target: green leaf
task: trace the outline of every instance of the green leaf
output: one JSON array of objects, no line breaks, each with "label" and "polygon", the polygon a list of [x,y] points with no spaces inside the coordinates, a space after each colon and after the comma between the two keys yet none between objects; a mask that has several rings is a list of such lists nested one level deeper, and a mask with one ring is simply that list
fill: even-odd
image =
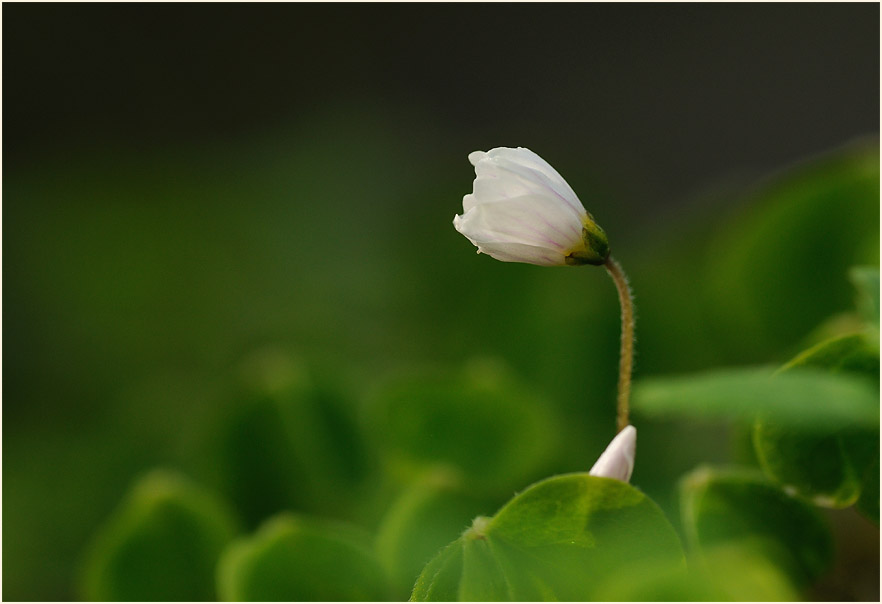
[{"label": "green leaf", "polygon": [[880,463],[878,455],[873,464],[870,464],[866,469],[861,487],[861,495],[856,505],[857,509],[868,518],[879,525],[880,491]]},{"label": "green leaf", "polygon": [[751,420],[760,415],[770,422],[793,427],[821,426],[831,430],[854,426],[871,428],[879,425],[879,401],[876,387],[866,380],[852,375],[834,374],[815,368],[805,367],[775,375],[769,369],[755,368],[723,369],[683,376],[650,378],[636,382],[633,393],[633,408],[648,416],[682,416],[707,419],[734,420]]},{"label": "green leaf", "polygon": [[377,446],[383,450],[392,467],[408,479],[438,465],[443,465],[460,474],[465,489],[476,494],[496,494],[508,492],[534,478],[551,457],[559,443],[552,409],[548,403],[530,392],[504,368],[490,363],[474,363],[460,373],[421,373],[399,378],[375,397],[369,411],[369,432],[377,437]]},{"label": "green leaf", "polygon": [[252,528],[271,515],[290,508],[345,516],[359,499],[355,494],[364,486],[368,457],[354,418],[355,413],[338,393],[318,382],[296,357],[281,351],[266,349],[245,358],[241,365],[242,382],[233,405],[224,421],[220,442],[221,470],[225,491]]},{"label": "green leaf", "polygon": [[[807,421],[804,426],[783,425],[770,419],[760,419],[754,424],[753,441],[758,460],[766,474],[778,483],[821,505],[832,507],[845,507],[853,504],[860,496],[867,468],[878,459],[879,434],[878,427],[831,426]],[[833,373],[861,375],[878,382],[879,372],[879,344],[861,333],[832,339],[821,343],[800,354],[782,368],[782,375],[807,367],[823,368]]]},{"label": "green leaf", "polygon": [[719,347],[729,348],[737,359],[767,358],[769,350],[784,349],[830,315],[852,305],[853,291],[842,277],[853,265],[879,263],[879,144],[869,145],[855,145],[784,171],[760,188],[705,253],[708,259],[706,285],[709,296],[704,308],[718,317],[716,334]]},{"label": "green leaf", "polygon": [[733,470],[714,470],[706,467],[697,469],[685,477],[681,483],[681,507],[684,529],[692,547],[700,553],[711,552],[722,546],[744,550],[746,555],[768,560],[785,572],[795,586],[801,587],[806,585],[824,572],[832,561],[833,545],[829,529],[815,508],[803,501],[788,495],[757,472]]},{"label": "green leaf", "polygon": [[463,547],[460,539],[451,543],[426,565],[414,586],[410,601],[457,601],[459,596],[459,587],[463,574]]},{"label": "green leaf", "polygon": [[376,547],[379,557],[395,581],[396,596],[405,599],[410,595],[415,581],[424,567],[441,549],[459,536],[470,524],[475,517],[489,510],[486,502],[464,493],[458,485],[455,477],[438,470],[410,486],[392,503],[380,525],[376,539]]},{"label": "green leaf", "polygon": [[438,600],[510,600],[523,601],[546,600],[591,600],[599,584],[625,565],[650,560],[665,561],[673,567],[683,566],[683,554],[677,535],[658,507],[639,490],[623,482],[581,473],[552,477],[535,484],[511,500],[492,518],[477,518],[466,532],[426,566],[416,584],[411,599],[415,601]]},{"label": "green leaf", "polygon": [[253,535],[233,543],[224,553],[218,567],[218,592],[224,601],[375,601],[389,599],[390,590],[385,573],[373,554],[368,536],[355,528],[338,523],[286,514],[282,514],[269,520]]},{"label": "green leaf", "polygon": [[234,535],[233,523],[227,511],[213,496],[173,473],[154,471],[136,483],[113,516],[101,530],[87,555],[82,580],[83,599],[95,601],[212,601],[216,599],[214,573],[217,560],[223,547]]},{"label": "green leaf", "polygon": [[790,602],[800,600],[800,595],[786,571],[755,548],[747,546],[744,542],[737,541],[704,548],[702,556],[702,565],[694,570],[693,576],[698,576],[712,586],[712,597],[707,599],[739,602],[780,601]]},{"label": "green leaf", "polygon": [[784,572],[765,558],[737,545],[720,545],[708,549],[702,556],[701,563],[692,565],[687,569],[653,561],[625,566],[602,582],[596,594],[598,601],[764,601],[794,601],[799,599],[799,595]]},{"label": "green leaf", "polygon": [[861,493],[864,476],[863,471],[867,464],[866,455],[862,454],[873,443],[878,444],[878,433],[874,434],[865,431],[843,430],[827,434],[810,431],[797,431],[759,420],[754,427],[754,442],[760,464],[765,473],[780,485],[822,506],[839,508],[850,506],[856,502]]},{"label": "green leaf", "polygon": [[849,277],[858,292],[857,307],[864,319],[878,328],[880,324],[880,280],[878,267],[862,266],[856,266],[849,269]]},{"label": "green leaf", "polygon": [[872,338],[866,334],[851,334],[824,341],[804,351],[783,366],[780,371],[785,371],[805,367],[817,367],[836,372],[844,371],[862,375],[878,383],[879,377],[879,344],[878,339]]}]

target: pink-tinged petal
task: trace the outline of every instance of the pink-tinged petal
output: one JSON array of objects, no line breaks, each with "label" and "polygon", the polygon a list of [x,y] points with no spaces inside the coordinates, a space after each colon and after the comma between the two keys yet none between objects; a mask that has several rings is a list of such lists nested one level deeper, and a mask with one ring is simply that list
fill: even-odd
[{"label": "pink-tinged petal", "polygon": [[[529,149],[519,147],[517,148],[496,148],[486,153],[481,162],[481,167],[489,171],[489,166],[493,166],[497,174],[501,171],[518,178],[531,183],[533,187],[552,192],[564,203],[581,217],[586,213],[584,207],[578,197],[563,177],[548,163]],[[476,173],[479,173],[476,166]]]},{"label": "pink-tinged petal", "polygon": [[[544,190],[546,195],[554,196],[558,202],[565,205],[580,218],[586,214],[585,208],[575,193],[564,179],[546,163],[543,168],[531,162],[523,162],[513,161],[507,157],[499,157],[494,160],[499,169],[506,171],[517,176],[521,179],[532,183],[535,190]],[[549,176],[550,171],[555,176]]]},{"label": "pink-tinged petal", "polygon": [[492,151],[489,154],[491,158],[502,160],[509,163],[524,166],[542,174],[553,182],[562,184],[566,189],[571,190],[563,177],[547,162],[534,152],[526,148],[519,147],[517,148],[499,148]]},{"label": "pink-tinged petal", "polygon": [[626,483],[630,480],[635,462],[636,442],[636,429],[629,425],[616,435],[588,473],[593,476],[612,478]]}]

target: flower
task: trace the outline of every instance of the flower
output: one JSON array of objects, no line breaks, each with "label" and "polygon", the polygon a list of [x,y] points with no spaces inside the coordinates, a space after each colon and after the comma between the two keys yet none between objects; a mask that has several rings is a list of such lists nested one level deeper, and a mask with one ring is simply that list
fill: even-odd
[{"label": "flower", "polygon": [[463,214],[454,217],[454,227],[478,248],[478,253],[485,253],[500,261],[529,263],[544,266],[604,264],[610,254],[606,236],[559,173],[540,157],[528,149],[498,147],[487,152],[477,151],[469,154],[469,161],[474,165],[476,174],[472,193],[463,197]]},{"label": "flower", "polygon": [[588,473],[593,476],[612,478],[625,482],[629,482],[634,466],[636,442],[636,430],[633,426],[628,425],[616,435]]}]

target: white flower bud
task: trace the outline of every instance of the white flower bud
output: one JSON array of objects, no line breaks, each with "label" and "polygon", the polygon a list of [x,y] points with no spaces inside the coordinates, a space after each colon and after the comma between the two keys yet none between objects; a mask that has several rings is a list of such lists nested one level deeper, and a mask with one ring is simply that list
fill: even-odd
[{"label": "white flower bud", "polygon": [[478,251],[505,262],[520,262],[546,266],[590,264],[602,265],[610,254],[606,237],[565,180],[544,160],[527,148],[507,148],[499,147],[486,152],[478,151],[469,154],[469,161],[474,165],[476,174],[472,193],[463,197],[463,214],[455,216],[453,223],[456,229],[478,247]]},{"label": "white flower bud", "polygon": [[629,481],[634,467],[636,443],[636,430],[633,426],[628,425],[616,435],[588,473],[593,476],[612,478],[625,482]]}]

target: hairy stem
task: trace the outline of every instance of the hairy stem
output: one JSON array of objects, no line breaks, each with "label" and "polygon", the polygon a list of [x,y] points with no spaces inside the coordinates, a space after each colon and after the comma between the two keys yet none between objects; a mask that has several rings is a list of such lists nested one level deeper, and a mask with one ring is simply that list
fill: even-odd
[{"label": "hairy stem", "polygon": [[604,265],[615,283],[619,297],[621,309],[621,340],[617,407],[617,433],[629,425],[629,403],[633,363],[634,341],[634,312],[632,295],[627,277],[618,262],[610,256],[606,261]]}]

